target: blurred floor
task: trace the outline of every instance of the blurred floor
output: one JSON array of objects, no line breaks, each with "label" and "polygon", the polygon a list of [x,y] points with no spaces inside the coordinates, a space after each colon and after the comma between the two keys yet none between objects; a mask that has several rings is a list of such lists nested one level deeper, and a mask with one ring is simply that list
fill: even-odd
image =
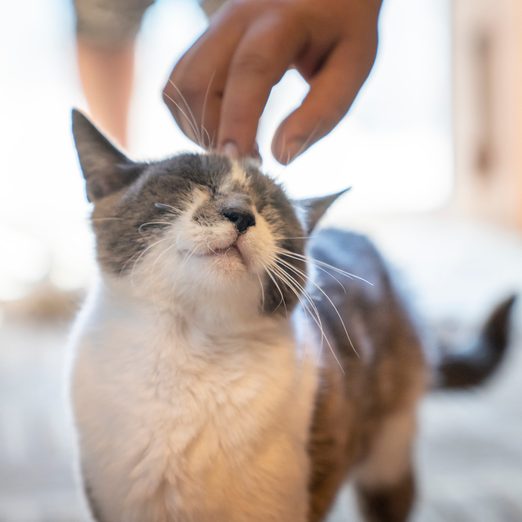
[{"label": "blurred floor", "polygon": [[[430,395],[424,402],[421,414],[421,435],[418,450],[421,496],[415,520],[421,522],[517,522],[522,520],[522,407],[522,333],[520,329],[522,307],[518,306],[513,322],[515,333],[508,359],[494,380],[488,386],[474,392]],[[74,522],[86,519],[74,481],[71,439],[64,407],[64,369],[67,325],[52,327],[11,320],[0,323],[0,522]],[[392,260],[398,265],[414,291],[416,305],[432,322],[447,317],[455,318],[468,329],[473,328],[493,304],[512,290],[522,291],[522,239],[485,227],[439,220],[410,220],[406,223],[392,221],[374,228],[373,234]],[[349,500],[343,497],[332,521],[348,520]]]}]

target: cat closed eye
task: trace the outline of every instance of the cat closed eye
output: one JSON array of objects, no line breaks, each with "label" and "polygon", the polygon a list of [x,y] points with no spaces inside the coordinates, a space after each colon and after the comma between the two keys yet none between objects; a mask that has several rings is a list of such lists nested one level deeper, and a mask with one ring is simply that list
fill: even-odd
[{"label": "cat closed eye", "polygon": [[155,202],[154,207],[160,210],[168,210],[168,205],[161,203],[156,203]]},{"label": "cat closed eye", "polygon": [[138,232],[143,232],[148,230],[157,228],[160,229],[170,226],[172,224],[169,222],[164,222],[153,221],[149,222],[141,223],[138,227]]}]

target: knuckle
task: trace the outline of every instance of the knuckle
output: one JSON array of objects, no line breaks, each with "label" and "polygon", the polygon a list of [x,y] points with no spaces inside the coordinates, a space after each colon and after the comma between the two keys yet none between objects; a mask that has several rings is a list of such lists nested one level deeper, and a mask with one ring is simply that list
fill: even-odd
[{"label": "knuckle", "polygon": [[195,101],[199,99],[202,95],[204,88],[201,86],[205,84],[202,80],[200,83],[197,79],[193,79],[193,80],[182,83],[177,86],[178,98],[182,100],[184,99],[189,102]]},{"label": "knuckle", "polygon": [[244,8],[247,4],[247,1],[245,0],[230,0],[227,7],[231,10],[235,10]]},{"label": "knuckle", "polygon": [[232,72],[238,74],[247,74],[259,76],[266,76],[270,74],[271,70],[271,61],[265,56],[258,52],[251,51],[243,53],[235,59],[233,69],[232,67]]},{"label": "knuckle", "polygon": [[241,14],[252,9],[253,7],[257,7],[255,3],[250,0],[229,0],[227,3],[227,9],[235,14]]},{"label": "knuckle", "polygon": [[341,120],[347,113],[353,101],[353,99],[350,95],[349,99],[345,99],[339,100],[325,111],[321,132],[324,134],[326,134],[332,130]]}]

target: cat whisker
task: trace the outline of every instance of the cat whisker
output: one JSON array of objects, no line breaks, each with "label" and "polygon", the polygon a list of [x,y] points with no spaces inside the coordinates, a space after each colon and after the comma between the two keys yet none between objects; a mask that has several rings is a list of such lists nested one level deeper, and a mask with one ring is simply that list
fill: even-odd
[{"label": "cat whisker", "polygon": [[346,296],[347,292],[346,288],[344,285],[340,280],[327,270],[324,268],[320,266],[313,263],[312,262],[313,268],[320,270],[336,281],[343,291],[343,292]]},{"label": "cat whisker", "polygon": [[[287,137],[286,133],[283,133],[282,138],[282,149],[283,151],[286,149],[287,141]],[[290,156],[288,152],[287,150],[286,163],[288,163]]]},{"label": "cat whisker", "polygon": [[300,298],[302,296],[308,301],[311,308],[312,306],[319,319],[318,311],[309,294],[304,287],[297,282],[292,276],[283,270],[275,263],[273,258],[271,268],[274,274],[277,277],[288,286],[291,291],[298,297],[300,303],[303,304]]},{"label": "cat whisker", "polygon": [[273,272],[274,276],[287,286],[290,291],[294,294],[303,308],[303,309],[309,313],[311,313],[309,310],[308,304],[304,300],[303,302],[302,297],[299,291],[293,286],[291,282],[282,277],[281,274],[277,274],[276,272]]},{"label": "cat whisker", "polygon": [[[201,139],[197,127],[189,117],[178,102],[177,102],[168,94],[164,93],[164,95],[170,102],[174,104],[174,105],[186,120],[190,128],[192,134],[192,138],[196,141],[197,144],[201,145]],[[170,83],[174,84],[169,80]]]},{"label": "cat whisker", "polygon": [[298,150],[293,156],[295,158],[302,154],[308,147],[316,134],[322,122],[322,121],[321,117],[317,122],[312,130],[309,135]]},{"label": "cat whisker", "polygon": [[[336,280],[338,284],[342,287],[346,294],[346,289],[342,283],[327,270],[323,267],[327,267],[346,277],[359,280],[373,286],[373,283],[355,274],[347,272],[339,268],[322,261],[316,259],[309,255],[303,255],[283,249],[279,248],[277,252],[288,257],[295,256],[296,259],[299,258],[304,261],[310,261],[318,269],[327,274],[331,277]],[[289,237],[277,236],[276,241],[290,239],[302,239],[304,240],[309,239],[314,236],[301,236]]]},{"label": "cat whisker", "polygon": [[309,261],[317,265],[319,265],[327,269],[331,269],[340,274],[351,279],[355,279],[363,282],[373,287],[373,283],[369,281],[364,278],[348,272],[323,261],[321,261],[311,256],[307,256],[293,252],[291,252],[285,249],[277,248],[276,251],[279,255],[288,257],[296,259],[302,261]]},{"label": "cat whisker", "polygon": [[[323,272],[336,281],[339,286],[340,286],[344,293],[345,294],[347,294],[347,291],[345,287],[341,281],[331,273],[327,270],[321,266],[318,265],[312,261],[312,263],[313,267]],[[304,260],[309,260],[309,255],[302,259]]]},{"label": "cat whisker", "polygon": [[[325,340],[333,357],[343,374],[345,373],[344,369],[336,354],[334,349],[324,331],[324,327],[323,327],[319,312],[312,298],[302,285],[301,285],[289,274],[285,272],[279,267],[278,268],[279,278],[285,281],[290,290],[294,293],[306,312],[307,312],[318,328],[321,333],[321,339]],[[308,304],[303,303],[299,295],[298,290],[300,291],[302,296],[307,300]],[[311,312],[310,307],[312,308],[314,313]]]},{"label": "cat whisker", "polygon": [[202,112],[200,126],[204,135],[206,135],[208,142],[203,144],[205,149],[210,150],[214,145],[213,140],[210,135],[204,124],[206,113],[208,98],[210,92],[211,86],[214,80],[217,71],[214,71],[209,81],[205,94],[202,107]]},{"label": "cat whisker", "polygon": [[[347,339],[352,349],[359,359],[361,357],[355,347],[349,334],[343,318],[342,317],[338,309],[326,292],[316,283],[312,280],[307,281],[312,284],[327,300],[330,304],[335,312],[342,326],[345,333]],[[290,270],[299,275],[306,281],[306,275],[295,267],[289,263],[279,258],[276,262],[279,262],[285,266]]]},{"label": "cat whisker", "polygon": [[274,274],[292,290],[295,290],[294,286],[298,289],[302,296],[304,296],[310,303],[316,313],[319,313],[310,297],[304,288],[289,274],[280,269],[281,268],[274,264],[271,268]]},{"label": "cat whisker", "polygon": [[216,251],[212,248],[208,242],[206,242],[207,249],[213,254],[216,254]]},{"label": "cat whisker", "polygon": [[[303,280],[303,285],[302,285],[299,284],[294,277],[287,273],[285,273],[286,277],[292,280],[308,299],[313,307],[314,311],[319,323],[318,325],[320,328],[322,333],[326,338],[320,317],[320,315],[311,295],[309,294],[303,286],[307,280],[306,274],[289,264],[286,266],[291,269],[300,276]],[[333,356],[339,365],[344,374],[344,370],[338,359],[336,354],[328,339],[326,339]],[[319,286],[312,282],[324,295],[328,298],[328,297]],[[337,309],[334,304],[330,301],[336,312],[338,313]],[[342,324],[344,325],[343,321],[339,314],[338,314]],[[276,259],[276,263],[282,261],[281,259]],[[345,328],[348,339],[350,339],[346,330]]]},{"label": "cat whisker", "polygon": [[198,245],[197,245],[195,246],[194,246],[192,250],[191,250],[185,255],[181,265],[181,267],[184,267],[188,262],[198,248]]},{"label": "cat whisker", "polygon": [[[207,149],[207,147],[204,140],[203,131],[208,132],[204,129],[203,122],[201,122],[201,126],[199,128],[197,123],[196,118],[189,104],[179,88],[170,78],[169,83],[173,86],[176,91],[184,104],[188,112],[190,119],[189,119],[184,111],[182,111],[181,107],[177,104],[178,108],[187,119],[195,136],[196,142],[203,148]],[[208,91],[210,90],[210,82],[209,84]]]},{"label": "cat whisker", "polygon": [[131,262],[135,261],[142,253],[144,251],[140,251],[132,256],[128,259],[125,262],[120,269],[119,274],[121,276]]},{"label": "cat whisker", "polygon": [[176,246],[176,243],[174,241],[170,246],[166,247],[161,253],[160,252],[152,264],[151,269],[154,269],[160,258],[162,257],[169,251],[174,247]]},{"label": "cat whisker", "polygon": [[[262,303],[262,308],[264,311],[265,305],[265,296],[264,287],[259,274],[257,274],[257,276],[259,283],[261,291]],[[264,265],[263,267],[266,272],[266,268]]]},{"label": "cat whisker", "polygon": [[138,263],[145,254],[154,247],[164,241],[168,240],[170,238],[166,237],[162,237],[162,238],[155,242],[150,245],[141,252],[136,259],[133,264],[130,275],[130,276],[131,283],[134,287],[135,285],[134,277],[137,266]]},{"label": "cat whisker", "polygon": [[210,134],[205,127],[201,127],[203,128],[201,129],[204,134],[203,138],[207,137],[206,138],[207,140],[205,143],[204,139],[202,145],[205,150],[211,150],[214,146],[213,140],[210,135]]},{"label": "cat whisker", "polygon": [[267,266],[265,270],[267,274],[274,284],[279,293],[281,297],[281,299],[277,306],[274,310],[275,312],[283,303],[283,305],[285,309],[286,315],[288,315],[288,310],[286,304],[284,300],[284,296],[280,287],[275,279],[271,269]]}]

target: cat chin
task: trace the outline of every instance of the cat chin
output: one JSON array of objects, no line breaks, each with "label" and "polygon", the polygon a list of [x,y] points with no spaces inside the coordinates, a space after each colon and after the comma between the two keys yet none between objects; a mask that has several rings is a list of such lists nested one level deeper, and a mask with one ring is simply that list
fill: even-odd
[{"label": "cat chin", "polygon": [[185,256],[181,255],[171,263],[166,263],[156,269],[155,273],[150,272],[152,279],[158,276],[167,283],[167,287],[179,290],[184,294],[209,293],[216,293],[222,296],[236,292],[241,292],[250,281],[255,281],[259,286],[257,274],[249,265],[244,255],[236,248],[228,248],[212,252],[192,255],[188,262],[184,262]]},{"label": "cat chin", "polygon": [[239,248],[235,245],[229,245],[231,246],[208,251],[194,256],[200,259],[201,261],[211,263],[211,266],[228,268],[236,266],[245,268],[246,264],[245,258]]},{"label": "cat chin", "polygon": [[229,253],[225,254],[220,254],[213,257],[211,270],[220,273],[222,278],[235,278],[240,277],[246,273],[247,273],[247,269],[243,260],[239,254],[232,254]]}]

